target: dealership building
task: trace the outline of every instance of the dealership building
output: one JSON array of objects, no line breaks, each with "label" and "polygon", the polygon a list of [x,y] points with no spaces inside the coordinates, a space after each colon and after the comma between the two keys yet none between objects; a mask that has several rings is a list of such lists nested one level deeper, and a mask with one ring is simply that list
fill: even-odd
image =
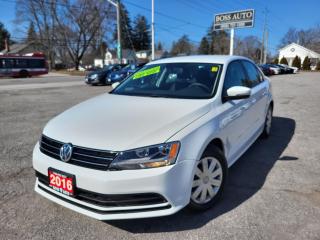
[{"label": "dealership building", "polygon": [[279,62],[284,56],[287,60],[289,65],[292,66],[293,59],[297,56],[300,57],[301,61],[302,61],[302,63],[306,56],[310,58],[311,64],[311,68],[314,68],[316,65],[320,60],[320,54],[316,52],[306,48],[296,43],[292,43],[284,47],[279,50]]}]

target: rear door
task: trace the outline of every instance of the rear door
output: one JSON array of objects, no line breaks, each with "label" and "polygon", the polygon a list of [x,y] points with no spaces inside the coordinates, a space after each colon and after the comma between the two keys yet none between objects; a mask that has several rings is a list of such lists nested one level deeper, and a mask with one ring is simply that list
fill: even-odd
[{"label": "rear door", "polygon": [[263,125],[265,121],[266,107],[268,99],[267,95],[268,91],[268,85],[267,81],[264,81],[264,78],[260,71],[257,69],[256,65],[251,62],[246,60],[241,60],[242,63],[245,69],[247,77],[246,83],[245,83],[247,87],[251,88],[250,105],[248,112],[248,121],[250,121],[249,137],[254,137],[259,131]]}]

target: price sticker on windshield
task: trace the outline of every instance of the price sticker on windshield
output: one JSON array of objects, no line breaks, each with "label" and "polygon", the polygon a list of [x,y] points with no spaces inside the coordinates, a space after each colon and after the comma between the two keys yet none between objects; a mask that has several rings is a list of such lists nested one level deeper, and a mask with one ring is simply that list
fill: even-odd
[{"label": "price sticker on windshield", "polygon": [[155,74],[160,72],[160,66],[156,66],[158,67],[155,67],[141,71],[134,74],[133,79],[137,79],[151,75]]},{"label": "price sticker on windshield", "polygon": [[218,66],[213,66],[211,69],[212,72],[218,72],[219,68]]}]

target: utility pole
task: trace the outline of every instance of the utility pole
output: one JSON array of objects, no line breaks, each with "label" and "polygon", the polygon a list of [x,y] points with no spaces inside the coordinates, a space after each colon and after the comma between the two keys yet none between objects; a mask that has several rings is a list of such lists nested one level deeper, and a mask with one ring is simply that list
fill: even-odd
[{"label": "utility pole", "polygon": [[265,42],[264,53],[264,59],[263,63],[266,64],[267,60],[267,56],[268,52],[267,53],[268,45],[268,30],[266,30]]},{"label": "utility pole", "polygon": [[154,25],[154,0],[152,0],[152,26],[151,24],[152,30],[151,28],[152,34],[151,33],[152,37],[152,44],[151,42],[152,46],[152,60],[156,59],[155,58],[155,40]]},{"label": "utility pole", "polygon": [[234,28],[231,28],[230,33],[230,50],[229,55],[233,55],[234,47],[234,30],[235,32]]},{"label": "utility pole", "polygon": [[122,61],[122,56],[121,39],[121,29],[120,12],[120,5],[119,0],[108,0],[108,2],[112,4],[112,5],[116,7],[117,13],[117,55],[119,63],[123,62]]},{"label": "utility pole", "polygon": [[265,14],[264,25],[263,31],[262,42],[260,58],[260,64],[264,63],[265,65],[266,61],[266,57],[267,51],[266,46],[267,30],[267,18],[268,10],[269,9],[265,8],[264,13]]}]

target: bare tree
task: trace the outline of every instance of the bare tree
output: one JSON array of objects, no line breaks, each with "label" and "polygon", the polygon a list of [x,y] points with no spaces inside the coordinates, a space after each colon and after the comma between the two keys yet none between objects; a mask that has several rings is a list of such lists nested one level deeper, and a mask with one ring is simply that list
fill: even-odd
[{"label": "bare tree", "polygon": [[53,65],[55,55],[66,52],[77,69],[86,51],[91,48],[95,50],[95,47],[100,45],[107,31],[110,31],[110,26],[112,26],[115,17],[114,10],[107,1],[91,0],[17,0],[16,23],[32,22],[35,26],[39,42],[44,46],[46,54]]},{"label": "bare tree", "polygon": [[261,43],[257,37],[253,36],[248,36],[242,39],[237,39],[236,44],[235,53],[238,55],[245,56],[252,59],[253,61],[258,62],[260,58],[261,51],[260,48],[262,43]]},{"label": "bare tree", "polygon": [[311,49],[317,52],[320,52],[320,26],[319,24],[311,28],[303,30],[298,30],[295,28],[290,28],[286,34],[285,34],[281,40],[279,47],[283,47],[291,43],[297,43],[301,45]]},{"label": "bare tree", "polygon": [[26,22],[34,25],[37,33],[39,37],[38,40],[42,44],[49,61],[49,65],[53,65],[54,61],[54,57],[55,33],[55,23],[53,15],[53,11],[56,4],[56,0],[52,0],[49,2],[45,0],[17,0],[16,5],[16,24],[20,25]]},{"label": "bare tree", "polygon": [[57,34],[65,45],[70,57],[75,65],[76,69],[78,69],[80,62],[91,43],[100,33],[100,31],[103,26],[106,19],[111,16],[111,5],[103,1],[79,0],[75,1],[67,0],[62,0],[63,5],[58,6],[53,14],[57,23]]}]

